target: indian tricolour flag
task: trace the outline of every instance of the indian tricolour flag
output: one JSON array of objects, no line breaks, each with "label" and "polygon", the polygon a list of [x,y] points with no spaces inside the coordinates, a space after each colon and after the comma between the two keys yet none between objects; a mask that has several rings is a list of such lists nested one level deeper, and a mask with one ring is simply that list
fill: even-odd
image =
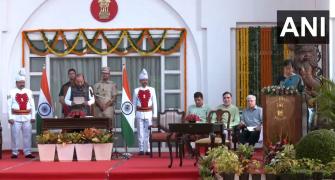
[{"label": "indian tricolour flag", "polygon": [[123,66],[122,77],[122,99],[121,108],[122,112],[121,117],[121,126],[123,138],[125,139],[126,143],[127,146],[132,145],[134,142],[134,128],[135,114],[133,106],[131,99],[131,95],[128,82],[127,73],[125,66]]},{"label": "indian tricolour flag", "polygon": [[41,132],[41,128],[42,118],[48,118],[53,117],[53,109],[51,105],[51,98],[48,83],[47,75],[45,67],[43,67],[42,75],[41,80],[41,86],[40,91],[38,104],[36,116],[36,126],[37,134],[40,134]]}]

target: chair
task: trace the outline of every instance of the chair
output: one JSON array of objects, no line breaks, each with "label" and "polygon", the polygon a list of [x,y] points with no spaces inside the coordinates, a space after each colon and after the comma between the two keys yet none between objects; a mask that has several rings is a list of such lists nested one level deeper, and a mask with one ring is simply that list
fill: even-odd
[{"label": "chair", "polygon": [[[152,146],[153,142],[157,142],[158,143],[158,147],[159,157],[161,157],[161,143],[163,142],[167,142],[168,140],[168,136],[170,135],[169,130],[169,124],[172,123],[182,123],[183,119],[184,119],[185,113],[177,110],[164,110],[166,111],[160,113],[158,118],[157,121],[157,125],[153,125],[149,127],[150,133],[149,139],[150,147],[150,157],[154,156],[153,155],[152,150]],[[177,143],[176,138],[176,134],[172,134],[171,138],[170,136],[170,141]],[[176,153],[178,156],[178,147],[176,143]],[[153,131],[153,127],[158,129],[158,131]]]},{"label": "chair", "polygon": [[[215,138],[214,141],[214,146],[218,146],[224,144],[226,144],[230,149],[231,137],[231,129],[221,126],[216,126],[216,128],[214,130],[214,134],[207,138],[203,138],[196,141],[195,140],[196,151],[199,152],[200,147],[204,147],[207,149],[211,144],[211,138]],[[216,122],[213,123],[223,124],[222,123],[222,117],[226,112],[228,116],[227,127],[229,127],[231,118],[231,115],[229,111],[225,110],[217,109],[219,110],[211,111],[210,111],[207,117],[208,124],[209,123],[211,123],[212,117],[214,113],[216,116]],[[227,133],[227,139],[224,132],[225,130],[229,133]]]}]

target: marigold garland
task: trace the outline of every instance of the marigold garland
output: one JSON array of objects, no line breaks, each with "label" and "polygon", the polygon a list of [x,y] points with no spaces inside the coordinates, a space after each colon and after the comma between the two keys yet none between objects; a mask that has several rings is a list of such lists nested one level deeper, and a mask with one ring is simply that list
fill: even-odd
[{"label": "marigold garland", "polygon": [[[157,28],[159,29],[151,29],[153,30],[162,30],[163,32],[160,36],[158,42],[155,42],[152,35],[149,31],[150,29],[125,29],[107,30],[97,29],[92,39],[88,39],[85,31],[94,31],[92,30],[84,30],[80,29],[76,31],[74,29],[73,32],[78,32],[73,40],[75,42],[70,43],[68,38],[65,36],[64,32],[70,32],[65,30],[45,30],[23,31],[23,37],[29,48],[32,53],[42,56],[49,54],[53,54],[57,56],[65,56],[72,53],[81,56],[91,52],[101,55],[115,54],[122,55],[135,51],[141,55],[146,56],[156,53],[168,55],[177,51],[185,39],[186,31],[185,29]],[[166,48],[162,47],[163,42],[167,39],[168,32],[169,30],[180,31],[179,37],[173,45],[173,46]],[[43,44],[45,48],[39,49],[41,48],[36,47],[32,41],[29,37],[29,33],[36,33],[36,32],[40,33]],[[105,33],[107,31],[120,31],[117,42],[114,44],[108,39]],[[102,40],[107,44],[107,49],[103,49],[96,47],[96,44],[100,38]],[[142,48],[142,44],[145,38],[146,38],[150,46],[150,49],[146,50]],[[129,31],[140,31],[139,35],[136,39],[132,38]],[[63,50],[55,48],[59,40],[64,44],[65,49]],[[128,43],[128,47],[124,48],[120,47],[121,43],[122,43],[124,38],[127,38]],[[50,40],[46,37],[46,32],[55,32],[54,37]],[[85,43],[85,46],[79,49],[76,48],[81,40]]]}]

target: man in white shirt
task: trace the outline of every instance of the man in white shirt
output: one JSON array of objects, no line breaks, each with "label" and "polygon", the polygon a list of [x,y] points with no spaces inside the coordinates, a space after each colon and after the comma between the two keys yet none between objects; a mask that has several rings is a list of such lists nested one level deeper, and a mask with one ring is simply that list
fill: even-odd
[{"label": "man in white shirt", "polygon": [[135,116],[137,124],[137,130],[139,146],[139,155],[144,155],[144,153],[149,156],[149,146],[149,131],[148,127],[152,125],[152,120],[153,118],[157,118],[157,102],[155,90],[153,87],[148,86],[148,75],[147,70],[143,69],[139,76],[139,80],[141,85],[140,87],[135,89],[134,91],[133,100],[133,104],[135,108],[136,114]]},{"label": "man in white shirt", "polygon": [[8,121],[11,127],[12,152],[11,158],[16,159],[19,154],[19,139],[20,131],[22,131],[23,139],[23,152],[26,158],[35,158],[31,153],[31,145],[32,127],[31,123],[35,123],[35,107],[34,100],[32,94],[32,90],[25,88],[25,74],[24,69],[21,69],[18,76],[16,78],[16,88],[12,89],[7,97],[8,111],[9,117]]},{"label": "man in white shirt", "polygon": [[95,104],[95,100],[92,87],[91,87],[85,82],[84,77],[81,73],[76,75],[75,83],[73,86],[69,87],[65,97],[65,103],[72,108],[70,113],[69,116],[74,115],[71,112],[77,111],[78,112],[79,111],[84,113],[84,115],[92,115],[91,109],[91,105]]}]

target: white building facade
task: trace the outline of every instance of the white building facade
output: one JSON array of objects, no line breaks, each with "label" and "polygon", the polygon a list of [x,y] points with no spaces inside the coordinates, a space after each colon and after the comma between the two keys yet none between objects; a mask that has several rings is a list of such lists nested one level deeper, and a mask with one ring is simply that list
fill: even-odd
[{"label": "white building facade", "polygon": [[[161,109],[176,107],[181,109],[193,103],[193,93],[197,91],[203,92],[206,105],[214,107],[223,102],[221,96],[224,91],[231,91],[234,95],[236,90],[235,51],[235,35],[234,28],[240,24],[260,25],[265,24],[275,24],[277,10],[331,10],[330,25],[330,60],[329,73],[331,78],[335,78],[334,48],[335,14],[334,5],[330,6],[328,0],[237,0],[233,1],[221,0],[117,0],[118,12],[115,18],[109,22],[99,22],[92,17],[90,10],[91,0],[0,0],[0,85],[0,106],[1,112],[0,117],[3,130],[3,141],[4,149],[10,149],[10,138],[6,101],[9,90],[15,86],[15,76],[22,65],[22,32],[27,30],[46,29],[55,29],[106,28],[110,29],[125,28],[185,28],[187,32],[186,43],[186,64],[184,64],[185,51],[167,56],[156,55],[156,59],[160,59],[161,89]],[[32,64],[30,60],[39,56],[31,55],[25,43],[25,67],[28,73],[27,86],[36,90],[35,94],[37,98],[39,89],[38,85],[40,73],[31,71],[32,67],[40,67],[40,63]],[[106,66],[115,59],[120,64],[128,62],[129,58],[140,58],[138,54],[130,57],[88,55],[85,57],[93,59],[97,57],[100,66]],[[48,69],[53,69],[51,61],[57,57],[53,55],[48,55],[39,62],[46,64]],[[179,64],[170,66],[177,68],[167,69],[165,61],[169,59],[181,60]],[[119,81],[120,72],[116,68],[111,80]],[[60,89],[53,89],[51,84],[52,94],[57,94]],[[168,78],[176,84],[169,88]],[[76,59],[75,55],[69,55],[69,59]],[[49,70],[49,76],[53,74]],[[171,99],[175,101],[169,103]]]}]

